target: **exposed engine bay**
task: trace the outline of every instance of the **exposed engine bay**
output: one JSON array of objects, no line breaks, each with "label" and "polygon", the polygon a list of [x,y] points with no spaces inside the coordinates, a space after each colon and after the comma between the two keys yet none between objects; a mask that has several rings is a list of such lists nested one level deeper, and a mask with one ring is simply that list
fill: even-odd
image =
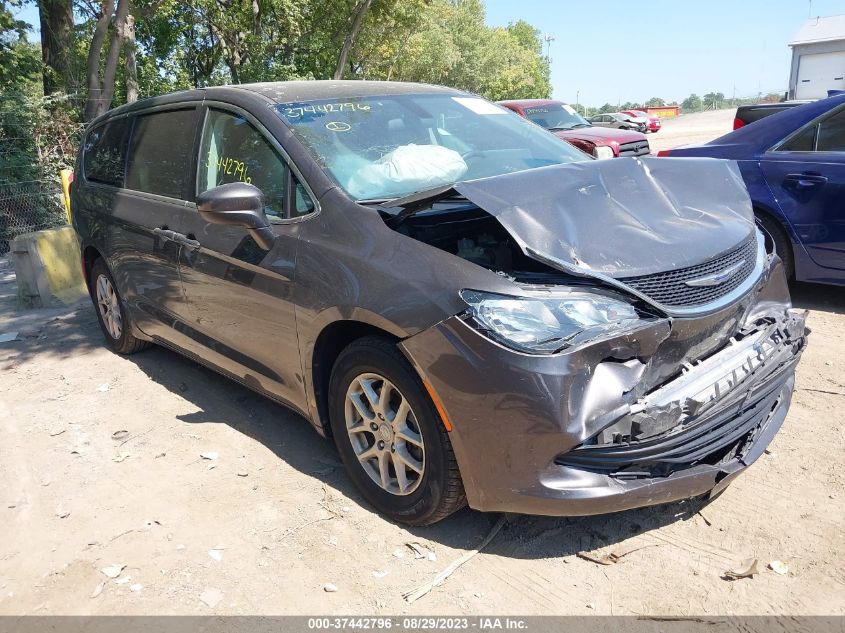
[{"label": "exposed engine bay", "polygon": [[396,230],[401,233],[473,263],[521,282],[531,283],[561,283],[570,277],[526,256],[514,239],[496,218],[469,202],[437,204],[432,211],[412,216],[399,225]]}]

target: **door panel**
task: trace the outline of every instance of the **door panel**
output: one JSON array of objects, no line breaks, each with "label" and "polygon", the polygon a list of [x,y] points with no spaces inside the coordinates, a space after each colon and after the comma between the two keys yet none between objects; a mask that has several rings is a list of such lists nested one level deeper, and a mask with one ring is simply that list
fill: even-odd
[{"label": "door panel", "polygon": [[796,232],[809,255],[816,264],[829,268],[845,269],[845,155],[836,156],[826,153],[785,153],[764,157],[760,164],[765,178],[781,210]]},{"label": "door panel", "polygon": [[179,276],[178,261],[182,246],[166,237],[162,230],[171,230],[183,223],[186,201],[190,192],[189,184],[198,113],[197,107],[192,105],[140,113],[134,117],[129,144],[125,183],[113,216],[122,226],[116,233],[116,249],[124,261],[120,273],[127,287],[131,289],[130,301],[139,327],[146,334],[179,344],[183,338],[177,325],[187,319],[187,306]]},{"label": "door panel", "polygon": [[113,273],[139,328],[147,335],[168,338],[176,320],[182,317],[186,304],[179,277],[178,265],[179,245],[171,241],[163,239],[153,231],[156,227],[171,226],[179,222],[184,209],[184,202],[159,199],[132,193],[124,190],[116,194],[112,213],[111,250],[113,254]]},{"label": "door panel", "polygon": [[261,249],[243,228],[207,224],[195,211],[187,217],[182,230],[202,245],[197,249],[183,248],[180,260],[183,285],[190,310],[189,334],[194,351],[231,373],[304,409],[304,401],[299,394],[303,391],[293,301],[293,282],[298,234],[298,225],[289,225],[282,228],[270,252]]},{"label": "door panel", "polygon": [[[190,311],[189,333],[195,352],[252,385],[272,393],[302,410],[306,409],[293,302],[293,287],[299,226],[297,222],[275,225],[276,241],[270,251],[263,251],[244,228],[211,224],[202,219],[192,203],[179,230],[199,243],[199,248],[183,248],[180,257],[181,279]],[[289,172],[283,159],[265,136],[242,115],[209,108],[206,115],[197,164],[198,192],[232,182],[248,182],[260,188],[265,195],[266,212],[273,221],[287,218]]]},{"label": "door panel", "polygon": [[768,152],[761,159],[762,172],[781,210],[791,224],[814,263],[828,268],[845,269],[845,108],[839,108],[795,133],[775,151]]}]

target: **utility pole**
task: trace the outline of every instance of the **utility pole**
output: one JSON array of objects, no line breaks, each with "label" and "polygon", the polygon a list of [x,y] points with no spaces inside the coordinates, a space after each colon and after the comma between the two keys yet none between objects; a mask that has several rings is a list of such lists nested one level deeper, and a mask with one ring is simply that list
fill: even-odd
[{"label": "utility pole", "polygon": [[555,37],[554,34],[546,33],[543,38],[547,46],[546,59],[550,66],[552,60],[550,56],[550,52],[551,42],[555,41]]},{"label": "utility pole", "polygon": [[577,109],[580,105],[580,91],[578,90],[576,90],[576,112],[577,110]]}]

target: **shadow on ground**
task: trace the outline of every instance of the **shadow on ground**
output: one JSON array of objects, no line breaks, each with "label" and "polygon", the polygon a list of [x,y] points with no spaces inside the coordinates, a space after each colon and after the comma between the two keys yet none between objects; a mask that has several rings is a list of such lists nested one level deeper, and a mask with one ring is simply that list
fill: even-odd
[{"label": "shadow on ground", "polygon": [[845,289],[838,286],[794,282],[789,286],[794,306],[800,308],[845,314]]},{"label": "shadow on ground", "polygon": [[[199,411],[178,418],[188,424],[223,423],[261,443],[292,467],[331,486],[356,503],[370,511],[368,504],[357,492],[348,479],[332,442],[321,438],[304,418],[230,380],[171,351],[157,347],[131,357],[132,361],[155,382],[195,405]],[[509,522],[504,531],[486,550],[502,556],[526,558],[560,557],[613,544],[640,533],[655,529],[673,522],[690,518],[706,504],[701,499],[595,517],[561,518],[519,516]],[[466,508],[442,522],[426,528],[409,528],[412,534],[453,548],[464,549],[475,547],[500,515],[480,513]],[[374,513],[372,521],[384,520]]]}]

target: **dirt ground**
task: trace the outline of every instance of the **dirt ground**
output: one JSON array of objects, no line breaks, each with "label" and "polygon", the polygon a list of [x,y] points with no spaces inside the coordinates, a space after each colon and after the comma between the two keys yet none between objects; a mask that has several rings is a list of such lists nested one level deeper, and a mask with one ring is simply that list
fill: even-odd
[{"label": "dirt ground", "polygon": [[647,134],[652,153],[656,155],[658,151],[669,149],[683,145],[704,143],[732,131],[735,108],[680,115],[678,118],[663,118],[660,132]]},{"label": "dirt ground", "polygon": [[[373,512],[352,488],[330,443],[318,437],[301,417],[161,347],[125,359],[106,351],[90,304],[64,310],[15,313],[13,271],[0,259],[0,333],[18,331],[18,340],[0,344],[0,526],[0,614],[641,614],[664,615],[753,614],[845,614],[845,474],[845,289],[796,284],[795,304],[811,309],[812,340],[800,366],[792,410],[769,452],[713,502],[692,501],[592,518],[511,517],[489,546],[426,596],[411,605],[401,597],[478,545],[499,518],[466,509],[432,528],[409,529],[392,524]],[[758,560],[758,575],[730,582],[721,576],[750,558]],[[614,565],[602,566],[576,556],[578,552],[628,554]],[[682,118],[651,137],[683,142],[698,131],[678,132]],[[435,556],[416,559],[408,543],[418,542]],[[777,559],[789,568],[783,576],[766,567]],[[119,577],[110,578],[100,570],[113,566]]]}]

